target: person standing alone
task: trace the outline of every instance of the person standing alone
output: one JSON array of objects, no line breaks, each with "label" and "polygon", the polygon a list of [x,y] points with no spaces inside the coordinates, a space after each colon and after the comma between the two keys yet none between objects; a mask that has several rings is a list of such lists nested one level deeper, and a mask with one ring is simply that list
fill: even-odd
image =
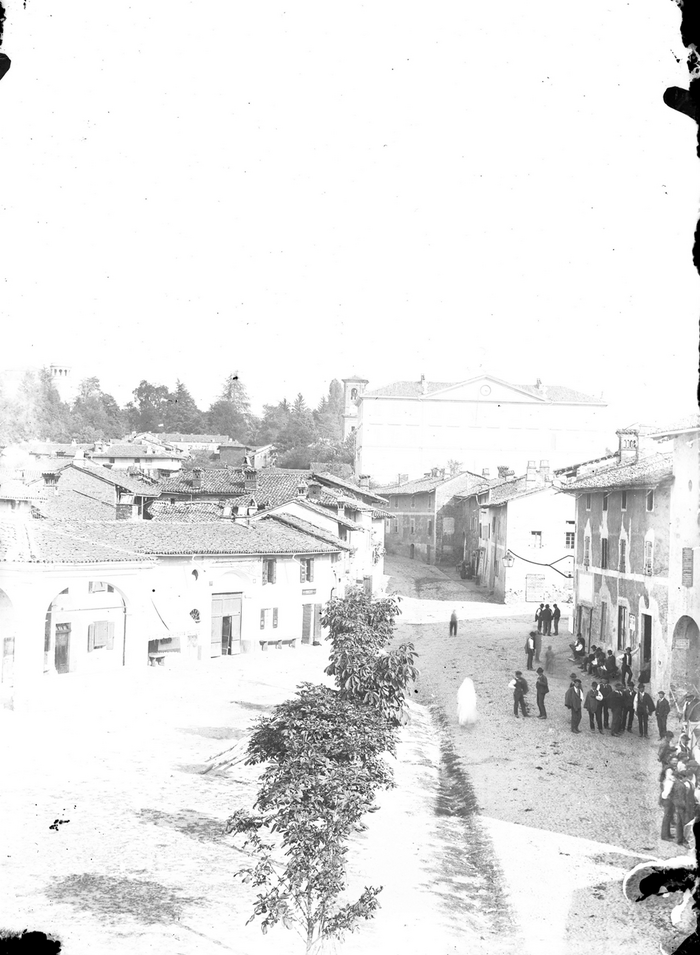
[{"label": "person standing alone", "polygon": [[552,612],[553,632],[554,636],[559,634],[559,621],[561,616],[561,612],[556,603],[554,603]]},{"label": "person standing alone", "polygon": [[521,671],[515,671],[515,676],[509,685],[513,689],[514,709],[514,715],[517,719],[519,706],[522,711],[523,718],[529,716],[525,702],[524,696],[528,689],[527,683],[522,676]]},{"label": "person standing alone", "polygon": [[670,705],[665,696],[664,691],[659,691],[658,696],[658,701],[656,707],[656,717],[660,740],[665,738],[667,730],[667,721],[670,710]]},{"label": "person standing alone", "polygon": [[565,698],[565,704],[571,711],[571,731],[574,733],[580,733],[579,725],[581,720],[583,701],[583,694],[581,688],[581,681],[577,678],[567,692]]},{"label": "person standing alone", "polygon": [[544,671],[542,667],[537,668],[536,692],[537,696],[536,697],[539,714],[538,718],[543,719],[547,719],[547,714],[545,704],[545,697],[549,690],[547,677],[544,675]]},{"label": "person standing alone", "polygon": [[526,657],[527,659],[526,667],[529,671],[533,669],[532,663],[536,647],[536,641],[537,635],[535,632],[531,632],[528,636],[525,646]]},{"label": "person standing alone", "polygon": [[456,610],[453,610],[450,618],[449,631],[450,636],[457,636],[458,620]]}]

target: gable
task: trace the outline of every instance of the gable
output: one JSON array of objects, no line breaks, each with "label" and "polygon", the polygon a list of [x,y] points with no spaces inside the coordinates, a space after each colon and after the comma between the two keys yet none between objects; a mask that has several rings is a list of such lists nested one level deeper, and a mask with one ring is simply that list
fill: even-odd
[{"label": "gable", "polygon": [[512,402],[535,404],[541,403],[545,398],[527,392],[517,386],[487,375],[482,375],[447,387],[444,389],[424,396],[422,400],[427,401],[459,401],[505,403]]}]

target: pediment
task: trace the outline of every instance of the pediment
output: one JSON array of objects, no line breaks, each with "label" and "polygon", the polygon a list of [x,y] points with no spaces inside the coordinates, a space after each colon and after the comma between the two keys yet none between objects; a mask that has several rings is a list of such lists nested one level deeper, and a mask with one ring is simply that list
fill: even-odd
[{"label": "pediment", "polygon": [[439,400],[481,402],[513,402],[537,404],[545,400],[544,396],[539,396],[495,377],[487,375],[481,375],[453,385],[425,396],[422,400]]}]

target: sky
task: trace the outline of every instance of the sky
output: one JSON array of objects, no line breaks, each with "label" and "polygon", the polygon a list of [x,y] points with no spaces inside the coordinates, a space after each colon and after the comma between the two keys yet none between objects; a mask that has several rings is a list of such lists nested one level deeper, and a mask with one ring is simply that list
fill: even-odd
[{"label": "sky", "polygon": [[677,6],[657,0],[595,0],[570,8],[559,0],[504,0],[500,4],[401,0],[360,3],[150,0],[136,4],[103,4],[88,0],[8,0],[3,49],[13,65],[0,84],[0,310],[3,368],[66,362],[76,377],[96,376],[122,402],[142,378],[172,386],[179,377],[205,407],[232,371],[246,384],[255,409],[301,392],[314,405],[333,379],[360,374],[374,387],[398,380],[460,381],[481,372],[519,383],[563,384],[608,400],[619,423],[673,419],[695,408],[698,326],[698,279],[691,258],[699,192],[694,123],[662,103],[665,88],[689,85]]}]

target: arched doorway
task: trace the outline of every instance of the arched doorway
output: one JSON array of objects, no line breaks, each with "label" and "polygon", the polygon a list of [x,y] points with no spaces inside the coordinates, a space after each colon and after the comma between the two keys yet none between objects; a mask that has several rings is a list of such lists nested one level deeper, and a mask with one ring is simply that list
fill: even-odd
[{"label": "arched doorway", "polygon": [[692,617],[683,615],[677,622],[674,628],[672,642],[672,673],[671,682],[682,691],[700,694],[700,629]]},{"label": "arched doorway", "polygon": [[83,581],[71,585],[55,596],[46,611],[44,633],[44,674],[63,674],[79,670],[99,671],[117,669],[125,664],[126,641],[126,604],[123,595],[113,585],[103,581]]},{"label": "arched doorway", "polygon": [[14,681],[15,634],[15,617],[12,602],[6,593],[0,589],[0,684],[11,686]]}]

